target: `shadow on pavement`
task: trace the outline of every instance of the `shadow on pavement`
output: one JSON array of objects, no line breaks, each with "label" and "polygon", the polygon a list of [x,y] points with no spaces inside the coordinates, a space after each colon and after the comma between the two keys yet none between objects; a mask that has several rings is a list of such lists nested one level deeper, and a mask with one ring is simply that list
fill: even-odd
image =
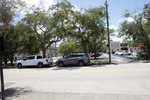
[{"label": "shadow on pavement", "polygon": [[51,70],[67,70],[65,69],[70,70],[80,69],[80,67],[78,66],[68,66],[66,67],[56,67],[53,69]]},{"label": "shadow on pavement", "polygon": [[[12,98],[16,98],[22,96],[20,95],[30,94],[32,91],[29,89],[28,89],[17,87],[13,88],[9,88],[5,90],[4,91],[5,99],[7,100],[11,100]],[[0,99],[2,99],[2,98],[0,94]],[[0,93],[1,94],[1,91]]]},{"label": "shadow on pavement", "polygon": [[69,65],[71,66],[60,67],[56,66],[58,67],[53,67],[52,71],[53,70],[74,70],[79,69],[85,67],[95,68],[100,67],[104,67],[109,64],[99,65],[94,64],[96,65],[91,65],[79,66],[71,65],[73,66]]}]

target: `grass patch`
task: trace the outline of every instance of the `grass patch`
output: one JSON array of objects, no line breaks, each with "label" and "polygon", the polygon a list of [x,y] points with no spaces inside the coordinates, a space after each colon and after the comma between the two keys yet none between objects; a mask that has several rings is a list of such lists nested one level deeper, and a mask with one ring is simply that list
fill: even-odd
[{"label": "grass patch", "polygon": [[103,60],[105,58],[98,58],[94,59],[94,58],[90,60]]},{"label": "grass patch", "polygon": [[[100,64],[98,65],[106,64],[110,64],[109,61],[110,60],[101,60],[95,59],[97,60],[93,59],[95,60],[91,60],[91,64]],[[116,64],[114,60],[111,60],[111,64]]]}]

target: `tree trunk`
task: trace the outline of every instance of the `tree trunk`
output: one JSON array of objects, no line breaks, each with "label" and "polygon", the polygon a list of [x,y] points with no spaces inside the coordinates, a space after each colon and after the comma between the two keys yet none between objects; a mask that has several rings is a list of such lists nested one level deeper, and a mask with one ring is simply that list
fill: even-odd
[{"label": "tree trunk", "polygon": [[96,54],[96,45],[94,43],[94,51],[95,59],[97,59]]},{"label": "tree trunk", "polygon": [[84,53],[87,54],[86,44],[85,46],[84,44]]},{"label": "tree trunk", "polygon": [[45,56],[46,50],[43,50],[43,58],[45,58]]},{"label": "tree trunk", "polygon": [[7,56],[5,56],[4,60],[4,64],[7,64]]},{"label": "tree trunk", "polygon": [[45,48],[45,44],[42,44],[42,46],[43,58],[45,58],[46,49]]},{"label": "tree trunk", "polygon": [[10,57],[11,65],[12,67],[13,65],[13,53],[11,53],[11,59]]},{"label": "tree trunk", "polygon": [[147,48],[146,53],[146,58],[150,59],[150,48]]}]

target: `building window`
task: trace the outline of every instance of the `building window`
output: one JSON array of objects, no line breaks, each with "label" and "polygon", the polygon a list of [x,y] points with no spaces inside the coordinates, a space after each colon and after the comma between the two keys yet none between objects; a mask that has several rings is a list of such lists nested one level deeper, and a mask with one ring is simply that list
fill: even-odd
[{"label": "building window", "polygon": [[137,49],[140,50],[140,48]]},{"label": "building window", "polygon": [[113,44],[110,45],[113,46]]},{"label": "building window", "polygon": [[116,45],[119,46],[119,44]]},{"label": "building window", "polygon": [[136,48],[133,49],[136,50]]},{"label": "building window", "polygon": [[113,45],[116,46],[116,44]]}]

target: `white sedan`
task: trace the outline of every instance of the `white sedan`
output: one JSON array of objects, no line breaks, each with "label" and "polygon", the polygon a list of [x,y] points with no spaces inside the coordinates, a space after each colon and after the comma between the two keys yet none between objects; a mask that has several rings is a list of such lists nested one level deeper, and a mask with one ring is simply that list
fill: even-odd
[{"label": "white sedan", "polygon": [[118,51],[114,53],[117,55],[119,55],[117,54],[123,51]]},{"label": "white sedan", "polygon": [[116,54],[119,55],[131,55],[131,52],[129,51],[120,51]]}]

